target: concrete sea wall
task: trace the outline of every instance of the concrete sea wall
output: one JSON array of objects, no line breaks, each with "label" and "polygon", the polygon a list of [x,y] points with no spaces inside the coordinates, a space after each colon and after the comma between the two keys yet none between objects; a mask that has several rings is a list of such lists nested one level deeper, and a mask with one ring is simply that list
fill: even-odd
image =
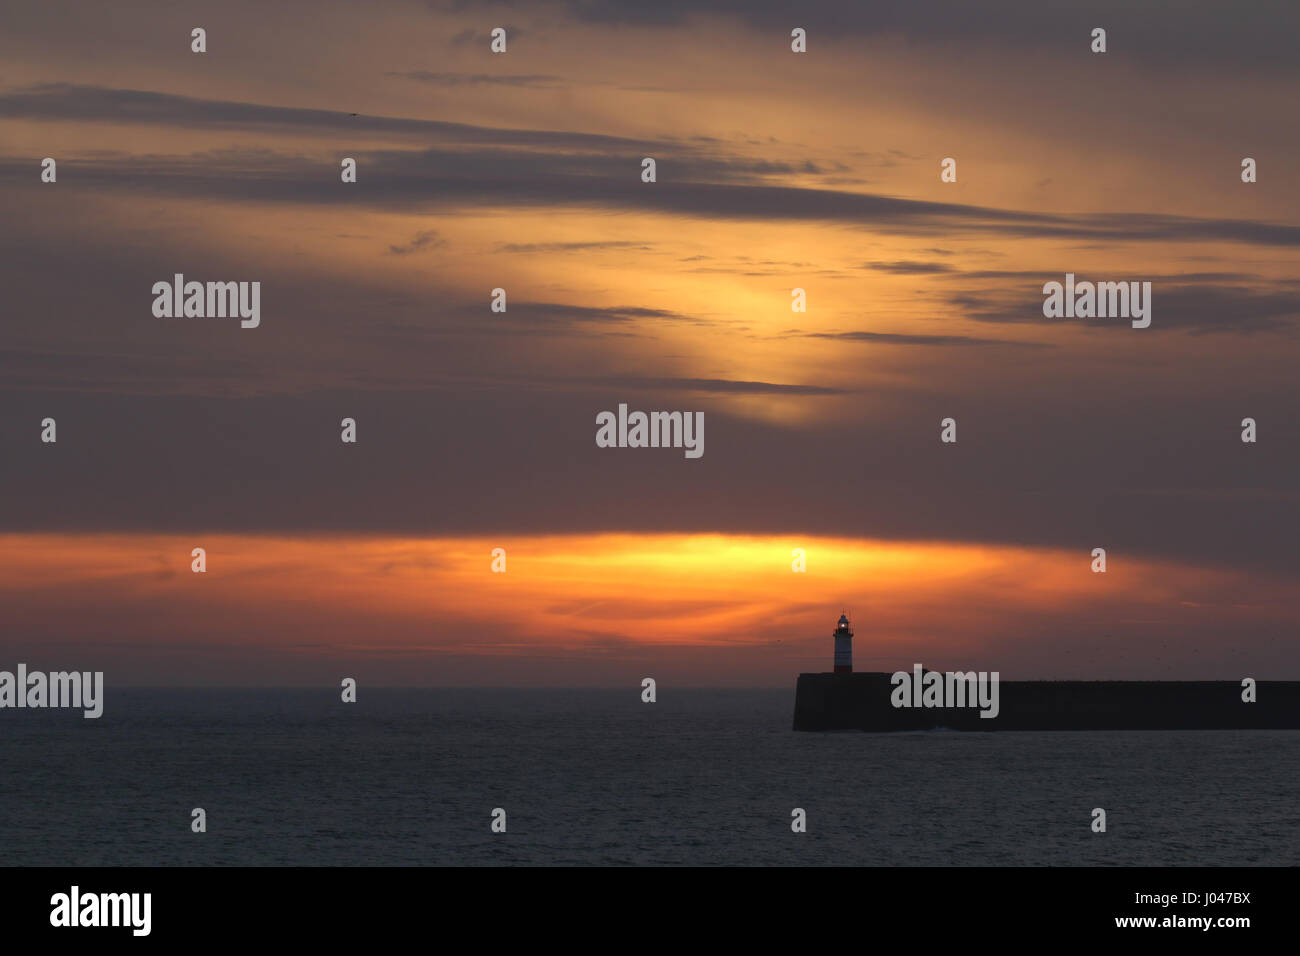
[{"label": "concrete sea wall", "polygon": [[1243,702],[1241,681],[999,681],[999,716],[981,719],[979,708],[893,708],[891,673],[806,673],[798,676],[793,729],[808,731],[831,730],[897,731],[944,728],[971,731],[1027,730],[1300,729],[1300,681],[1258,681],[1255,703]]}]

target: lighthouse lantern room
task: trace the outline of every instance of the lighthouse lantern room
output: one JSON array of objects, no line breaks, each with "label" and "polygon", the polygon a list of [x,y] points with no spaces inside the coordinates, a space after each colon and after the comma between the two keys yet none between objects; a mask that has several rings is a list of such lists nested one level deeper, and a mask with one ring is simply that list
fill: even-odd
[{"label": "lighthouse lantern room", "polygon": [[852,673],[852,643],[853,633],[847,614],[842,614],[834,633],[834,673]]}]

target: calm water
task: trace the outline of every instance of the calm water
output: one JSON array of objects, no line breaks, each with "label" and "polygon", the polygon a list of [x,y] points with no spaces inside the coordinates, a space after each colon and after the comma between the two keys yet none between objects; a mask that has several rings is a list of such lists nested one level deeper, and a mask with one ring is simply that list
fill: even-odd
[{"label": "calm water", "polygon": [[[336,690],[110,691],[102,719],[84,721],[76,711],[0,711],[0,865],[228,864],[273,865],[585,864],[1242,864],[1300,864],[1300,731],[962,734],[793,733],[793,686],[783,690],[661,692],[658,704],[643,704],[633,690],[361,690],[358,704],[342,705]],[[1090,810],[1107,808],[1108,833],[1090,833]],[[208,833],[190,833],[190,809],[207,809]],[[492,808],[507,810],[508,833],[490,833]],[[789,830],[793,807],[808,811],[808,833]]]}]

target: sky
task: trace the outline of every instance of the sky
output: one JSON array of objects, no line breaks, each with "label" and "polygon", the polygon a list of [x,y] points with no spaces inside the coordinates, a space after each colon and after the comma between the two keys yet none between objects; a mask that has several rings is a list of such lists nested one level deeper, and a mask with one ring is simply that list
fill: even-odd
[{"label": "sky", "polygon": [[[1300,679],[1297,321],[1300,316],[1296,5],[1096,2],[1071,10],[1041,3],[615,2],[50,2],[9,7],[0,39],[0,239],[6,305],[0,312],[0,664],[101,670],[116,684],[469,685],[789,686],[798,672],[829,670],[835,619],[851,612],[857,669],[978,667],[1011,678]],[[262,322],[154,316],[152,286],[178,273],[197,281],[260,281]],[[1043,283],[1078,279],[1152,283],[1150,328],[1122,320],[1043,317]],[[706,451],[596,447],[596,415],[618,408],[703,412]],[[506,29],[507,52],[490,51],[492,28]],[[41,182],[42,158],[57,160],[57,182]],[[807,53],[791,52],[793,28],[807,30]],[[1258,182],[1242,183],[1242,158],[1256,160]],[[940,442],[940,420],[952,417],[958,441]],[[1107,30],[1107,52],[1091,52],[1093,28]],[[357,182],[340,181],[343,158],[356,159]],[[344,417],[356,420],[357,442],[339,440]],[[1257,442],[1241,442],[1244,417],[1256,419]],[[44,418],[57,420],[57,442],[41,442]],[[206,549],[207,571],[190,571],[194,547]],[[206,53],[191,52],[193,28],[206,30]],[[506,312],[489,309],[494,288],[507,290]],[[941,181],[942,159],[956,159],[956,182]]]}]

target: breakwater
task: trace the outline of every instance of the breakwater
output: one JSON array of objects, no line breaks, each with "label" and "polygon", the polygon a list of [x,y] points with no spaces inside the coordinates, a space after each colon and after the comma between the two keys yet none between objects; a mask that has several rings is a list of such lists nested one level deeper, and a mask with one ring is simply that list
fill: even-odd
[{"label": "breakwater", "polygon": [[805,731],[843,730],[902,731],[946,728],[967,731],[1039,730],[1300,729],[1300,681],[1258,681],[1253,702],[1244,702],[1242,681],[1000,681],[998,716],[983,719],[977,707],[895,707],[890,699],[895,689],[889,673],[806,673],[798,676],[793,729]]}]

